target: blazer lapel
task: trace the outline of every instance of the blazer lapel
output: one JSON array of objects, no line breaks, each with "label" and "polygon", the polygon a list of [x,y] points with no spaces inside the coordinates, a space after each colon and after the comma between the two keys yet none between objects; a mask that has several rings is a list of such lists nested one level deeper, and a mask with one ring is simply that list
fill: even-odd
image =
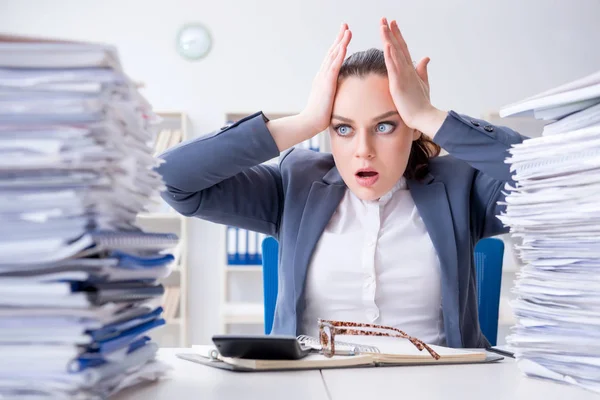
[{"label": "blazer lapel", "polygon": [[459,297],[458,274],[458,261],[452,214],[444,183],[435,181],[432,175],[421,181],[408,180],[408,186],[414,201],[440,259],[442,280],[442,305],[447,344],[451,347],[462,347],[462,342],[459,324]]},{"label": "blazer lapel", "polygon": [[297,239],[293,262],[296,315],[299,319],[304,308],[303,297],[304,287],[308,266],[315,247],[321,235],[339,204],[346,190],[346,186],[341,178],[335,166],[324,178],[324,182],[314,182],[311,187],[304,209],[299,226]]}]

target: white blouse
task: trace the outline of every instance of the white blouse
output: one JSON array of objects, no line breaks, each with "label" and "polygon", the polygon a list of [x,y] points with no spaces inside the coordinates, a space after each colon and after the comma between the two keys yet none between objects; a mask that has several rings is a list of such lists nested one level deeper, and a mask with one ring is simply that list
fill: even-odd
[{"label": "white blouse", "polygon": [[390,192],[376,201],[362,201],[348,189],[316,245],[308,270],[305,289],[306,307],[303,316],[301,333],[317,337],[317,318],[373,323],[395,327],[430,344],[445,345],[445,339],[441,303],[441,275],[439,258],[403,177]]}]

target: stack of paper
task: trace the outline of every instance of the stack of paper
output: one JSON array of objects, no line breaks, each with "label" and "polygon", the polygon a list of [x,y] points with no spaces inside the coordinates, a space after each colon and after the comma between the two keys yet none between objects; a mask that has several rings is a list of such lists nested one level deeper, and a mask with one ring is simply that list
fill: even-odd
[{"label": "stack of paper", "polygon": [[173,256],[167,252],[178,243],[174,235],[144,233],[134,225],[136,214],[145,209],[148,199],[163,189],[162,179],[154,171],[155,163],[149,143],[153,141],[150,125],[154,118],[151,108],[122,70],[115,49],[101,45],[45,41],[0,36],[0,360],[0,398],[103,398],[141,380],[155,379],[164,373],[166,367],[154,360],[157,347],[146,335],[150,329],[164,324],[161,308],[156,305],[165,290],[156,280],[168,275]]},{"label": "stack of paper", "polygon": [[506,211],[499,217],[521,244],[516,247],[525,265],[519,274],[515,288],[517,299],[512,305],[518,322],[507,342],[516,354],[520,366],[526,374],[568,382],[600,393],[600,109],[600,72],[502,109],[500,116],[528,113],[548,121],[542,137],[528,140],[512,148],[508,160],[516,182],[515,187],[507,186]]}]

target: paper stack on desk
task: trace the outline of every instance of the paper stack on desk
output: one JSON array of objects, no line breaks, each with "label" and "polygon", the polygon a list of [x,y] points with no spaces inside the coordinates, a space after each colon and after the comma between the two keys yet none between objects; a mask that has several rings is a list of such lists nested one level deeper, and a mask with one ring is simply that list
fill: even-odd
[{"label": "paper stack on desk", "polygon": [[150,198],[164,188],[162,179],[153,169],[157,162],[152,156],[150,125],[155,118],[150,107],[121,69],[115,49],[102,45],[46,41],[0,36],[0,360],[0,398],[104,398],[129,385],[163,375],[167,367],[154,360],[157,347],[145,334],[164,323],[158,304],[164,288],[156,280],[169,274],[173,257],[169,252],[177,243],[177,236],[170,234],[145,233],[135,226],[136,213],[144,210]]},{"label": "paper stack on desk", "polygon": [[525,264],[518,276],[515,291],[518,297],[512,306],[518,322],[507,342],[515,352],[520,366],[524,372],[530,375],[568,382],[600,393],[600,72],[504,108],[499,115],[529,114],[548,121],[542,137],[529,140],[513,147],[507,160],[515,174],[516,187],[507,187],[506,211],[499,217],[521,244],[516,248]]}]

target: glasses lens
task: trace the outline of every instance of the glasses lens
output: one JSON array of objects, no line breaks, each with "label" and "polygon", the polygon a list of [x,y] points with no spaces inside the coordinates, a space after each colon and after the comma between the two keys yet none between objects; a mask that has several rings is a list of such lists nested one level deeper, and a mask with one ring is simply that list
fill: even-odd
[{"label": "glasses lens", "polygon": [[331,357],[333,354],[333,348],[331,328],[327,325],[322,325],[320,331],[320,340],[322,348],[323,354],[327,357]]}]

